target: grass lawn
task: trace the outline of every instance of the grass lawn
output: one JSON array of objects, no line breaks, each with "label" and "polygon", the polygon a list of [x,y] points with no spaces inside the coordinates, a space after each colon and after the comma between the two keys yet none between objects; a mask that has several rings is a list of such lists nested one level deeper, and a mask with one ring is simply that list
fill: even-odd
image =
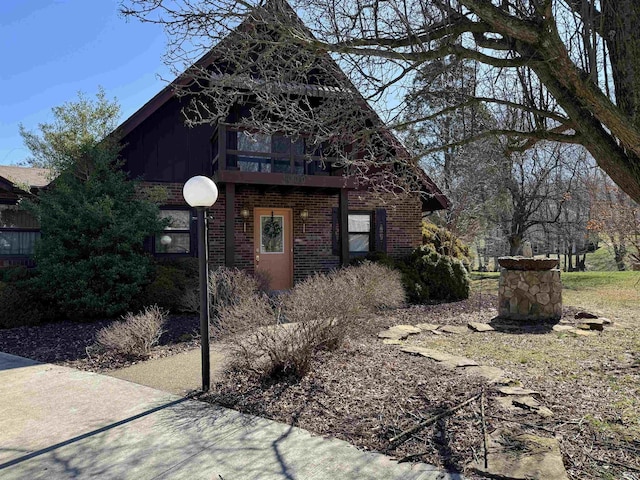
[{"label": "grass lawn", "polygon": [[[640,272],[577,272],[562,274],[565,319],[571,320],[571,311],[584,310],[610,318],[614,323],[596,336],[578,337],[566,333],[550,332],[544,334],[524,333],[496,333],[430,337],[414,340],[423,346],[468,357],[483,363],[504,369],[528,387],[540,391],[546,404],[564,421],[577,423],[589,430],[571,429],[572,440],[562,436],[561,444],[568,468],[575,478],[621,478],[608,472],[605,460],[607,456],[615,462],[615,451],[632,454],[637,464],[640,454]],[[473,290],[483,295],[496,294],[499,273],[473,274]],[[601,463],[579,452],[581,448],[598,449],[598,443],[610,445],[610,452],[592,453]],[[582,456],[581,465],[570,463]]]}]

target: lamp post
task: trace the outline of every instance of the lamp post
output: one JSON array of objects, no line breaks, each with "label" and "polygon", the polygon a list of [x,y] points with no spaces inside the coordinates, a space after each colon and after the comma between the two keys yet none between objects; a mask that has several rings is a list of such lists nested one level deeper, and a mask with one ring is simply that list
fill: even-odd
[{"label": "lamp post", "polygon": [[189,179],[183,187],[183,195],[187,203],[197,211],[197,224],[199,271],[200,309],[201,343],[202,389],[205,392],[209,390],[210,384],[209,323],[209,302],[208,267],[208,251],[206,237],[206,227],[205,210],[213,205],[218,197],[218,190],[214,182],[206,176],[196,176]]}]

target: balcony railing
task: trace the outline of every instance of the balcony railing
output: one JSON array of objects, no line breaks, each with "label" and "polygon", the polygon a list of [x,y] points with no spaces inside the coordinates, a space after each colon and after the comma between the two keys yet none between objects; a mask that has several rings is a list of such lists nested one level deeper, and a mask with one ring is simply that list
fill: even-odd
[{"label": "balcony railing", "polygon": [[301,185],[323,187],[344,187],[353,182],[347,177],[345,167],[334,157],[323,155],[320,148],[316,147],[313,151],[305,145],[303,138],[294,143],[284,137],[272,137],[260,134],[246,134],[241,130],[226,124],[219,124],[216,129],[212,138],[212,160],[214,177],[222,182],[267,184],[278,185]]}]

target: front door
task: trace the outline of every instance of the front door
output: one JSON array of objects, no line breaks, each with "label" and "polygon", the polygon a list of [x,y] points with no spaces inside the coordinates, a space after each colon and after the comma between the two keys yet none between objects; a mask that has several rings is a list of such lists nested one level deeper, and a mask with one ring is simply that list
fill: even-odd
[{"label": "front door", "polygon": [[292,219],[292,210],[283,208],[255,208],[254,213],[255,236],[254,241],[254,263],[256,272],[265,275],[272,290],[280,290],[292,288],[293,284],[293,242]]}]

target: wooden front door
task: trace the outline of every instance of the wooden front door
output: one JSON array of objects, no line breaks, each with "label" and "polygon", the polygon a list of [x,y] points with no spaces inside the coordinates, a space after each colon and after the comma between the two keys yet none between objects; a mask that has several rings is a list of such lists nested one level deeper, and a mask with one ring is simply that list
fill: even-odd
[{"label": "wooden front door", "polygon": [[292,210],[283,208],[254,208],[254,264],[256,272],[265,275],[269,281],[269,285],[272,290],[280,290],[292,288],[293,284],[293,242],[292,219]]}]

